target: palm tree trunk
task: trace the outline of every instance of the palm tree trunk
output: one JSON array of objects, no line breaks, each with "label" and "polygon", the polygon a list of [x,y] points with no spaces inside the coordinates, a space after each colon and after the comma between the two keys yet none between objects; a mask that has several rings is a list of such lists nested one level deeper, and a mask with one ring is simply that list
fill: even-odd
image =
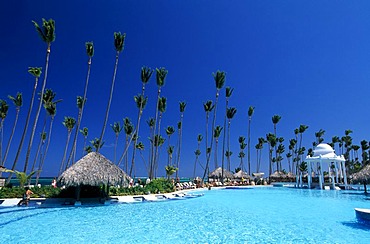
[{"label": "palm tree trunk", "polygon": [[68,147],[68,146],[70,139],[71,132],[68,132],[66,144],[63,157],[60,168],[58,176],[60,176],[64,167],[65,159],[66,159],[66,155]]},{"label": "palm tree trunk", "polygon": [[[36,162],[40,153],[41,147],[43,144],[43,140],[44,142],[43,137],[41,133],[41,139],[40,139],[36,154],[32,165],[30,173],[31,172],[33,172],[36,164]],[[46,118],[45,116],[43,128],[42,131],[42,133],[44,133],[46,126]]]},{"label": "palm tree trunk", "polygon": [[[161,89],[162,88],[158,87],[157,99],[156,108],[155,119],[155,123],[152,138],[153,144],[152,142],[151,149],[151,154],[150,165],[151,169],[155,169],[154,168],[156,156],[154,148],[154,141],[156,133],[158,118],[158,108],[161,91]],[[154,176],[152,175],[148,178],[152,178]],[[152,170],[151,174],[153,174],[153,170]]]},{"label": "palm tree trunk", "polygon": [[196,174],[196,165],[198,161],[198,155],[196,155],[194,166],[193,173],[193,177],[195,180]]},{"label": "palm tree trunk", "polygon": [[[2,161],[1,167],[2,166],[4,166],[6,160],[9,152],[10,147],[15,131],[19,115],[20,109],[21,108],[17,108],[16,111],[16,115],[12,130],[6,149],[3,160]],[[1,173],[0,175],[1,177]]]},{"label": "palm tree trunk", "polygon": [[251,169],[250,154],[250,130],[251,122],[251,118],[249,118],[248,129],[248,153],[247,158],[248,156],[248,174],[251,175]]},{"label": "palm tree trunk", "polygon": [[[18,148],[11,170],[14,171],[22,149],[25,137],[27,132],[31,114],[35,96],[38,83],[38,79],[36,76],[34,87],[30,104],[28,111],[26,122],[22,135],[20,143],[18,147]],[[12,172],[11,174],[10,172],[7,180],[7,184],[9,184],[12,176]]]},{"label": "palm tree trunk", "polygon": [[[214,111],[212,125],[212,134],[210,146],[210,150],[212,151],[213,141],[214,131],[216,119],[217,108],[219,93],[219,89],[217,89],[216,94],[215,104],[214,107]],[[206,167],[205,167],[206,169],[203,176],[203,182],[207,173],[206,171],[210,172],[209,171],[209,167],[210,157],[211,153],[210,153],[207,158]],[[209,179],[208,180],[209,182]]]},{"label": "palm tree trunk", "polygon": [[82,153],[82,158],[85,154],[85,150],[86,146],[87,137],[84,137],[84,143]]},{"label": "palm tree trunk", "polygon": [[[154,165],[156,170],[154,171],[156,172],[158,168],[159,154],[159,145],[156,148],[155,152],[155,156]],[[163,113],[161,112],[159,113],[158,124],[158,142],[159,144],[160,131],[162,117]]]},{"label": "palm tree trunk", "polygon": [[177,179],[178,177],[180,166],[181,147],[182,145],[182,132],[183,118],[183,114],[181,114],[181,116],[180,123],[181,123],[179,131],[178,149],[177,158],[177,169],[175,177]]},{"label": "palm tree trunk", "polygon": [[4,119],[1,119],[0,126],[0,160],[2,157],[2,152],[3,136],[3,123]]},{"label": "palm tree trunk", "polygon": [[52,116],[50,122],[49,130],[48,139],[44,153],[39,165],[39,168],[37,174],[36,181],[35,185],[36,184],[37,186],[39,178],[42,171],[43,167],[47,154],[51,140],[52,127],[53,127],[54,116]]},{"label": "palm tree trunk", "polygon": [[[92,59],[93,58],[89,57],[88,64],[88,68],[85,85],[83,98],[84,104],[79,112],[74,138],[73,142],[73,146],[71,152],[72,155],[73,153],[72,160],[72,164],[74,164],[76,157],[77,142],[78,134],[80,127],[82,119],[84,107],[86,102],[87,93],[89,81],[91,67],[91,63]],[[84,144],[84,146],[83,151],[85,147],[85,142]],[[70,160],[69,158],[68,163]],[[71,155],[70,156],[71,158]]]},{"label": "palm tree trunk", "polygon": [[[131,162],[131,166],[129,175],[130,175],[131,177],[135,162],[136,148],[138,136],[139,135],[140,123],[142,115],[142,109],[140,106],[138,117],[136,129],[135,135],[136,133],[136,139],[134,141],[133,153]],[[143,90],[142,94],[144,98],[144,93],[145,87],[143,84]]]},{"label": "palm tree trunk", "polygon": [[[74,139],[72,144],[72,148],[68,157],[68,160],[66,162],[67,168],[69,165],[73,165],[73,164],[75,161],[75,149],[77,141],[77,137],[79,129],[79,126],[76,126],[75,134],[74,135]],[[78,116],[77,125],[80,124],[81,120],[82,109],[79,109]]]},{"label": "palm tree trunk", "polygon": [[[140,104],[139,112],[138,117],[136,128],[136,133],[135,131],[136,136],[136,140],[134,140],[133,151],[133,153],[131,163],[130,173],[129,175],[131,176],[134,166],[135,162],[135,158],[136,152],[137,141],[139,134],[140,123],[143,111],[142,104]],[[145,92],[145,83],[143,83],[142,88],[142,95],[144,98]],[[141,154],[143,153],[141,152],[140,152]]]},{"label": "palm tree trunk", "polygon": [[[125,172],[128,172],[128,157],[126,152],[125,159]],[[129,146],[129,142],[127,134],[126,136],[126,140],[125,147],[128,148]],[[131,171],[129,172],[131,173]],[[131,174],[129,175],[131,176]]]},{"label": "palm tree trunk", "polygon": [[[226,134],[226,130],[224,130],[223,133],[223,141],[222,158],[222,167],[221,165],[222,171],[221,180],[223,184],[223,181],[224,166],[225,152],[225,146]],[[227,113],[228,105],[228,98],[226,98],[226,104],[224,120],[224,127],[222,128],[226,128]]]},{"label": "palm tree trunk", "polygon": [[116,135],[116,137],[114,149],[114,165],[116,162],[116,156],[117,152],[116,154],[117,150],[118,139],[118,135]]},{"label": "palm tree trunk", "polygon": [[40,113],[42,105],[42,99],[44,94],[44,90],[45,90],[48,72],[49,61],[50,51],[50,44],[49,42],[47,49],[46,59],[45,70],[44,78],[40,96],[40,100],[37,112],[35,118],[31,135],[28,146],[25,162],[24,169],[24,173],[28,172],[27,171],[28,163],[30,156],[32,146],[35,133],[37,125],[38,120]]},{"label": "palm tree trunk", "polygon": [[[228,132],[227,139],[227,149],[229,153],[228,154],[227,159],[228,167],[228,171],[231,171],[230,153],[230,128],[231,122],[229,118],[228,125],[228,130],[227,134]],[[243,171],[243,166],[241,168]]]},{"label": "palm tree trunk", "polygon": [[[101,144],[103,141],[107,123],[109,115],[109,112],[111,104],[114,88],[115,81],[118,64],[119,57],[119,53],[117,50],[116,54],[116,58],[114,72],[112,80],[111,88],[110,92],[110,96],[109,98],[107,107],[106,112],[105,118],[102,130],[100,137],[99,143]],[[100,144],[96,151],[99,152],[100,148]]]},{"label": "palm tree trunk", "polygon": [[217,155],[218,157],[217,153],[218,143],[218,139],[216,139],[215,144],[215,149],[214,156],[215,166],[216,170],[218,167],[218,163],[217,160],[218,159]]},{"label": "palm tree trunk", "polygon": [[[210,113],[206,112],[206,148],[205,152],[206,156],[206,160],[208,163],[208,156],[209,158],[208,153],[208,126],[209,128],[208,122],[209,118],[209,114]],[[204,174],[202,180],[204,182],[205,177],[209,172],[209,168],[206,167],[209,165],[206,165],[204,171],[205,169]]]},{"label": "palm tree trunk", "polygon": [[142,159],[144,165],[148,175],[149,175],[149,171],[150,171],[147,164],[146,164],[144,156],[141,150],[140,151],[140,155]]}]

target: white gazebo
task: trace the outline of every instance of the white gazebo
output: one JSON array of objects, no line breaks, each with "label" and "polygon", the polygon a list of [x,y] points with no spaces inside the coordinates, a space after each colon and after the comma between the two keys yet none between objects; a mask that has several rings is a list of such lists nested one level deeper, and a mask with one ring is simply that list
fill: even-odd
[{"label": "white gazebo", "polygon": [[[322,189],[324,188],[324,176],[323,174],[324,168],[328,168],[329,176],[332,180],[332,188],[335,189],[335,183],[339,183],[339,178],[343,178],[345,189],[347,189],[347,180],[345,164],[345,159],[343,155],[337,156],[334,151],[332,147],[327,144],[323,143],[318,145],[317,145],[315,149],[313,150],[314,154],[313,156],[307,156],[305,161],[307,162],[308,170],[308,187],[311,188],[312,182],[312,167],[315,163],[319,165],[318,170],[319,184],[319,188]],[[331,166],[331,165],[335,165],[332,172]],[[335,174],[335,179],[334,177],[334,173],[331,174],[334,170]]]}]

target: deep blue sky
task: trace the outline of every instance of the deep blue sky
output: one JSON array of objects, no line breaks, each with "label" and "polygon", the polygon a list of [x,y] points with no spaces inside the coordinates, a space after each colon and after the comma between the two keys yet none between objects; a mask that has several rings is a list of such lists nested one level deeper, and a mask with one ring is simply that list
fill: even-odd
[{"label": "deep blue sky", "polygon": [[[53,132],[53,137],[43,175],[48,176],[55,175],[62,159],[67,133],[62,123],[64,116],[77,117],[76,96],[83,94],[87,65],[84,42],[93,41],[95,47],[87,102],[82,125],[90,128],[89,140],[99,136],[103,122],[113,71],[115,53],[112,34],[119,31],[127,34],[124,51],[121,55],[108,125],[127,116],[136,122],[137,110],[132,97],[141,92],[140,70],[142,66],[165,67],[169,71],[162,95],[168,98],[168,106],[162,122],[162,128],[169,125],[175,126],[179,118],[178,101],[187,101],[183,127],[183,145],[180,176],[191,176],[195,157],[193,153],[197,146],[196,136],[200,133],[205,134],[205,115],[202,103],[215,97],[215,87],[212,73],[220,69],[227,72],[226,86],[235,88],[229,104],[239,110],[231,123],[232,157],[232,168],[238,167],[239,160],[236,156],[239,150],[237,140],[239,135],[247,136],[247,111],[249,106],[256,106],[252,122],[252,171],[255,169],[255,146],[257,138],[273,131],[272,116],[278,113],[282,118],[277,127],[278,136],[284,136],[287,149],[289,139],[294,137],[293,130],[301,124],[310,126],[303,138],[304,146],[311,147],[315,131],[325,129],[325,141],[330,142],[333,135],[342,136],[347,128],[353,130],[354,144],[359,144],[362,139],[369,139],[368,132],[370,121],[369,111],[370,45],[370,1],[233,1],[209,0],[194,1],[166,0],[104,1],[0,1],[1,39],[0,66],[1,80],[0,99],[7,99],[7,95],[22,92],[24,96],[24,103],[9,159],[4,166],[11,167],[18,146],[33,86],[34,78],[26,72],[29,66],[44,66],[46,46],[37,35],[31,21],[52,18],[56,21],[56,41],[52,43],[47,87],[52,88],[63,102],[59,104]],[[147,88],[149,103],[144,112],[141,127],[141,138],[149,152],[147,118],[154,116],[157,87],[153,76]],[[100,152],[113,161],[114,134],[109,126],[106,131],[105,146]],[[14,107],[10,107],[4,126],[4,149],[14,120]],[[225,99],[223,88],[218,111],[217,124],[222,124]],[[263,171],[267,173],[267,144],[263,153]],[[27,137],[19,165],[22,170],[28,141]],[[142,163],[138,160],[137,175],[146,175]],[[159,174],[163,176],[166,157],[162,157]],[[124,133],[120,135],[119,154],[123,151]],[[206,162],[203,143],[201,162]],[[83,137],[79,137],[79,153]],[[34,151],[38,142],[37,136],[34,143]],[[198,165],[198,175],[203,174]],[[167,154],[163,148],[161,155]],[[287,168],[285,160],[283,166]]]}]

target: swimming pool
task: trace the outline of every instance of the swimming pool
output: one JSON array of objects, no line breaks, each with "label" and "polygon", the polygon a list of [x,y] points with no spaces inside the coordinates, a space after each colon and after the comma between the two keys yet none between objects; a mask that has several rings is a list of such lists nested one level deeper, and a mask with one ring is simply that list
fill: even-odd
[{"label": "swimming pool", "polygon": [[19,211],[15,208],[8,208],[0,214],[0,242],[5,243],[153,243],[370,243],[370,227],[357,221],[355,216],[354,207],[370,208],[370,200],[359,192],[353,193],[341,191],[327,191],[270,187],[239,190],[217,190],[205,191],[203,197],[179,201],[167,201],[130,204],[118,204],[107,206],[93,207],[38,208]]}]

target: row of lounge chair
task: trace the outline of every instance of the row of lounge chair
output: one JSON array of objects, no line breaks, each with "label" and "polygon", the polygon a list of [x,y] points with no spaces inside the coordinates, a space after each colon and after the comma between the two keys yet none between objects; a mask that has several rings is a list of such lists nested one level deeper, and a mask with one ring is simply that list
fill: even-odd
[{"label": "row of lounge chair", "polygon": [[197,187],[198,186],[194,183],[190,181],[188,182],[180,183],[176,183],[176,189],[177,191],[187,189],[196,189]]}]

